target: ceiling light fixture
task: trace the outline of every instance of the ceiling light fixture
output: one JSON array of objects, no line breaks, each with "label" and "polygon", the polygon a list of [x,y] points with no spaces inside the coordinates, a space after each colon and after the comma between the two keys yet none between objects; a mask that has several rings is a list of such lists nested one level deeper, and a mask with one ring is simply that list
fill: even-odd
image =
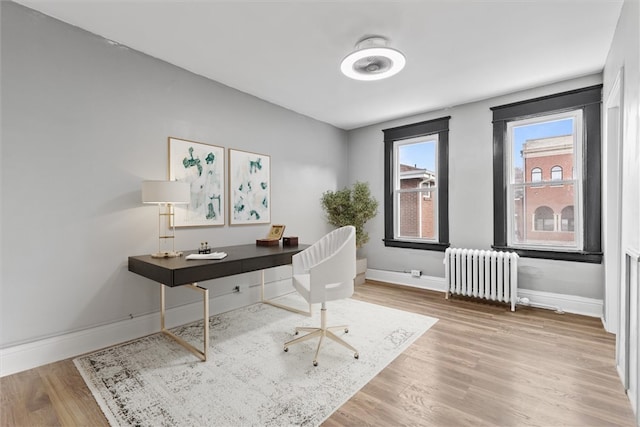
[{"label": "ceiling light fixture", "polygon": [[399,51],[387,46],[388,39],[378,36],[364,38],[357,43],[354,51],[348,55],[342,60],[341,67],[341,72],[352,79],[368,81],[378,80],[390,77],[396,74],[404,68],[406,61],[404,55]]}]

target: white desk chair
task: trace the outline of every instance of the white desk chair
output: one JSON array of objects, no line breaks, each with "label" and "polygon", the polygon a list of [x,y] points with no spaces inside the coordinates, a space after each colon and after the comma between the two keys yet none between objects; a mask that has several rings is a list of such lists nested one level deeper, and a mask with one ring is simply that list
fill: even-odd
[{"label": "white desk chair", "polygon": [[309,332],[284,344],[284,352],[288,351],[288,346],[319,336],[319,342],[313,362],[313,366],[317,366],[318,354],[324,338],[327,337],[352,350],[355,358],[360,358],[357,350],[332,332],[332,330],[344,329],[345,333],[349,331],[347,325],[326,327],[326,302],[350,297],[354,291],[354,279],[356,275],[356,260],[355,227],[351,226],[346,226],[335,230],[326,235],[307,249],[293,256],[292,262],[293,270],[293,284],[297,291],[306,299],[309,304],[321,303],[321,326],[317,328],[300,327],[296,328],[296,336],[300,331]]}]

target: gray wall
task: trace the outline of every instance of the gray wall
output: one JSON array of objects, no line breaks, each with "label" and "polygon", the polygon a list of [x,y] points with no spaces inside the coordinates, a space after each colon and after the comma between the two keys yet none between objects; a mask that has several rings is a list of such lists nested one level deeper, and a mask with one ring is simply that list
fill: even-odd
[{"label": "gray wall", "polygon": [[[382,204],[384,197],[384,178],[383,129],[451,115],[449,141],[449,213],[450,243],[454,247],[489,249],[493,241],[493,199],[492,114],[490,107],[601,83],[603,78],[599,74],[564,82],[420,115],[369,126],[349,132],[349,181],[369,181],[373,195],[380,201],[379,214],[366,226],[371,238],[362,250],[368,261],[368,268],[402,272],[412,269],[420,269],[424,275],[444,278],[443,253],[439,252],[385,247],[382,241],[384,234],[384,210]],[[602,265],[521,258],[519,272],[519,288],[603,299]]]},{"label": "gray wall", "polygon": [[[329,230],[320,207],[321,193],[347,185],[347,152],[345,132],[206,79],[12,3],[2,1],[1,6],[2,174],[0,346],[5,347],[159,310],[156,284],[127,272],[127,256],[148,253],[157,249],[157,207],[141,205],[140,186],[144,179],[167,179],[168,136],[271,155],[272,167],[272,222],[286,224],[286,235],[298,235],[303,242],[312,242]],[[217,246],[252,242],[268,233],[268,225],[177,229],[177,250],[195,249],[203,239]]]}]

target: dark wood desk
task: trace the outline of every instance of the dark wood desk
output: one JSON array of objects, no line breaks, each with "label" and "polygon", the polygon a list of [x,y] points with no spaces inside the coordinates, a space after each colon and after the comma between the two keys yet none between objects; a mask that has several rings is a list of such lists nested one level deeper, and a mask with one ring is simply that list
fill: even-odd
[{"label": "dark wood desk", "polygon": [[254,244],[243,245],[222,247],[211,249],[215,252],[224,252],[228,254],[225,258],[218,260],[186,260],[186,256],[197,251],[187,251],[182,257],[170,258],[153,258],[149,255],[132,256],[128,258],[128,270],[169,287],[180,286],[213,279],[285,265],[291,264],[292,256],[309,246],[301,245],[294,247],[272,246],[258,246]]},{"label": "dark wood desk", "polygon": [[[186,260],[186,256],[197,251],[189,251],[184,253],[182,257],[170,258],[154,258],[150,255],[129,256],[128,261],[128,269],[132,272],[160,283],[161,295],[161,331],[174,339],[179,343],[202,359],[207,361],[209,341],[209,304],[208,289],[201,287],[197,283],[203,281],[254,271],[262,271],[261,282],[261,301],[283,308],[291,309],[264,299],[264,269],[291,264],[293,256],[310,245],[301,245],[293,247],[273,246],[258,246],[254,244],[241,245],[213,248],[213,252],[226,252],[228,256],[220,260]],[[203,297],[204,348],[202,352],[165,328],[165,287],[172,287],[184,286],[202,293]]]}]

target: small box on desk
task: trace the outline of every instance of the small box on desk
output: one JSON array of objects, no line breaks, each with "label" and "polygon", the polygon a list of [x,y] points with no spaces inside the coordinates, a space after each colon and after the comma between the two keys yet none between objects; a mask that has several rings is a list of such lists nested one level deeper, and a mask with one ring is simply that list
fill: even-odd
[{"label": "small box on desk", "polygon": [[269,232],[267,238],[261,239],[256,240],[256,246],[275,246],[279,245],[279,241],[282,237],[286,225],[272,225]]},{"label": "small box on desk", "polygon": [[298,237],[296,236],[292,236],[288,237],[283,237],[283,246],[298,246]]},{"label": "small box on desk", "polygon": [[256,241],[256,245],[259,246],[275,246],[279,245],[279,239],[259,239],[257,240]]}]

